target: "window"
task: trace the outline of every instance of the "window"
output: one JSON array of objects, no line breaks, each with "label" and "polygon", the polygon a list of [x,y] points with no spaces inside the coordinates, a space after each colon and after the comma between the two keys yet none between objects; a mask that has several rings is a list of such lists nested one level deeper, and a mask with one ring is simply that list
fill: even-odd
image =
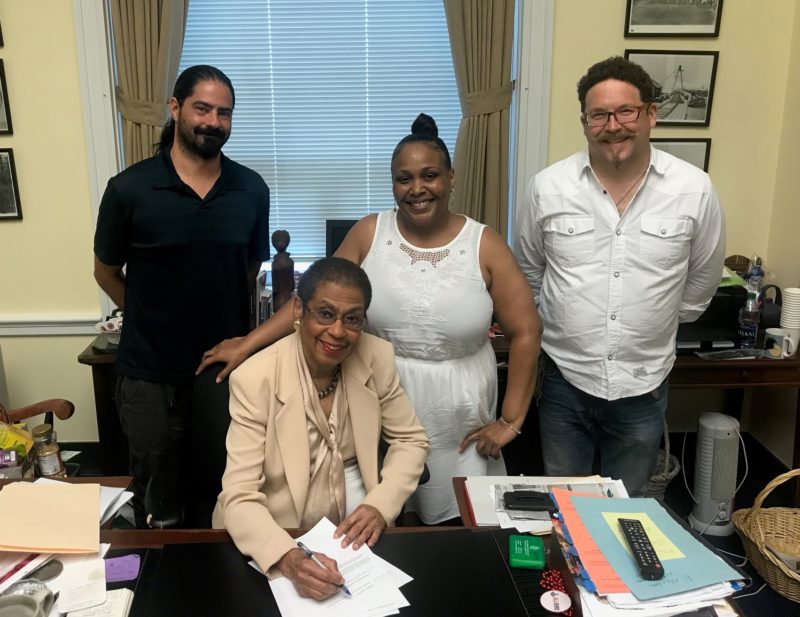
[{"label": "window", "polygon": [[180,69],[196,64],[213,64],[230,76],[237,94],[232,135],[224,150],[229,157],[261,173],[271,189],[270,230],[285,229],[291,234],[290,251],[294,259],[309,259],[325,255],[325,219],[352,219],[393,207],[389,158],[398,140],[409,132],[411,123],[420,111],[435,117],[441,136],[453,152],[461,115],[442,1],[427,0],[191,0]]}]

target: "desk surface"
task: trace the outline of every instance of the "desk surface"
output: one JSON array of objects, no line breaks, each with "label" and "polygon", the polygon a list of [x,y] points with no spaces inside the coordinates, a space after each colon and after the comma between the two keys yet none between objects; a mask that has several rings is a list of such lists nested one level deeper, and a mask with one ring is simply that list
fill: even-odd
[{"label": "desk surface", "polygon": [[[544,615],[535,605],[524,601],[516,586],[505,560],[505,549],[508,532],[501,530],[477,531],[460,528],[388,530],[373,550],[415,579],[400,589],[412,606],[400,610],[400,616],[478,616],[501,615],[505,617]],[[141,574],[136,585],[130,617],[154,617],[179,615],[236,617],[256,615],[275,616],[279,613],[265,577],[251,567],[223,532],[215,530],[186,530],[182,532],[154,532],[163,540],[179,542],[166,544],[162,549],[150,548],[145,550]],[[136,535],[147,532],[103,531],[103,541],[111,540],[115,554],[120,544],[113,544],[114,538],[126,536],[129,541],[136,541]]]}]

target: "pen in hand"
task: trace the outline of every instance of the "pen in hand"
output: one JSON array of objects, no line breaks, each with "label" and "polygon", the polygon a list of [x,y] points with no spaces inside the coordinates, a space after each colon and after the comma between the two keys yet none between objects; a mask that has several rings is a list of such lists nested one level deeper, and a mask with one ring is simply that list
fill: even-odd
[{"label": "pen in hand", "polygon": [[[304,543],[298,541],[297,544],[298,548],[304,552],[305,556],[313,560],[317,565],[326,570],[328,569],[314,554]],[[352,597],[352,594],[346,585],[343,583],[337,585],[348,597]]]}]

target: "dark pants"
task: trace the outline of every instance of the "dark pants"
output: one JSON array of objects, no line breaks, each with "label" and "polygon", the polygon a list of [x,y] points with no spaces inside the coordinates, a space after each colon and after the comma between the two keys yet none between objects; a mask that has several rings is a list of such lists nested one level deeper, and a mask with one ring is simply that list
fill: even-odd
[{"label": "dark pants", "polygon": [[542,447],[546,476],[581,476],[595,474],[594,462],[599,454],[599,472],[604,476],[622,480],[630,497],[645,496],[648,481],[656,464],[659,445],[664,431],[664,420],[667,403],[667,386],[666,381],[654,390],[646,394],[609,401],[583,392],[566,381],[553,361],[548,357],[545,365],[539,407]]},{"label": "dark pants", "polygon": [[[187,433],[191,416],[192,386],[157,383],[123,376],[119,376],[116,388],[116,402],[122,428],[128,439],[130,472],[133,478],[132,488],[134,495],[132,502],[137,528],[147,528],[144,500],[146,487],[151,477],[156,476],[180,478],[187,453]],[[176,486],[183,487],[187,483],[176,479]]]}]

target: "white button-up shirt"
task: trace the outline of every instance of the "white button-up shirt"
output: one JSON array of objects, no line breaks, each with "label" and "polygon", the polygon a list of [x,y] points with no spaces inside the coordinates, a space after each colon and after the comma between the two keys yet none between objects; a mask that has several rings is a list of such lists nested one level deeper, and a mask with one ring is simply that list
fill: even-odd
[{"label": "white button-up shirt", "polygon": [[542,348],[551,356],[568,382],[592,395],[609,400],[649,393],[666,378],[675,360],[675,336],[679,322],[693,321],[703,313],[720,282],[725,248],[724,216],[709,176],[697,167],[651,146],[650,165],[641,185],[622,215],[591,169],[588,152],[582,151],[545,169],[530,180],[519,214],[520,233],[514,248],[518,260],[533,289],[543,325]]}]

